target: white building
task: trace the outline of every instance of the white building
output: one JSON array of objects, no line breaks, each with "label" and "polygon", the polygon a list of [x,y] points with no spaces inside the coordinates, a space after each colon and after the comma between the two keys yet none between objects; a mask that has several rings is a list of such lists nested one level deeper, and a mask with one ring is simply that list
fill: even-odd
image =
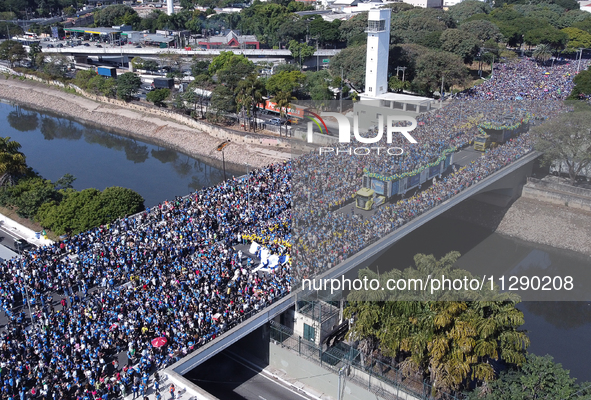
[{"label": "white building", "polygon": [[380,9],[376,10],[370,10],[368,14],[368,27],[366,31],[368,34],[367,46],[366,69],[365,91],[363,95],[370,98],[376,98],[382,94],[387,93],[388,89],[388,64],[390,36],[391,9]]},{"label": "white building", "polygon": [[445,0],[404,0],[404,3],[410,4],[416,7],[427,8],[442,8],[443,6],[443,1]]},{"label": "white building", "polygon": [[381,116],[385,122],[387,115],[416,115],[430,110],[432,102],[429,98],[404,94],[388,93],[388,75],[390,32],[390,23],[391,9],[380,9],[369,11],[368,16],[366,70],[364,92],[360,94],[360,102],[355,103],[353,115],[346,115],[350,118],[358,116],[358,127],[364,129],[377,126]]}]

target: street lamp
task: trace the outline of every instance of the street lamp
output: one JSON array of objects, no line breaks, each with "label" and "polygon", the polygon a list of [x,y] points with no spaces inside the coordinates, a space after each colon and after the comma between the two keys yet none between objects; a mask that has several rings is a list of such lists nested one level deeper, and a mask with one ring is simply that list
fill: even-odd
[{"label": "street lamp", "polygon": [[248,211],[250,211],[250,205],[249,186],[249,165],[246,161],[245,163],[246,169],[246,176],[247,194],[247,203]]},{"label": "street lamp", "polygon": [[223,150],[229,143],[230,145],[230,140],[226,140],[218,145],[216,149],[217,151],[221,151],[222,153],[223,169],[224,177],[224,181],[226,181],[226,180],[225,159]]}]

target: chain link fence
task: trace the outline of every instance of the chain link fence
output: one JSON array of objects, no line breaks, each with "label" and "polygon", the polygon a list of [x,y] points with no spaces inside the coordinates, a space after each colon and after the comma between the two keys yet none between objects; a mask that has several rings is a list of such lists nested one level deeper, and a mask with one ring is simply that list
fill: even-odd
[{"label": "chain link fence", "polygon": [[288,348],[304,358],[322,366],[338,375],[340,371],[344,370],[346,379],[373,393],[381,398],[389,400],[397,400],[401,399],[410,400],[463,400],[465,396],[444,392],[435,388],[426,381],[419,377],[407,376],[400,371],[397,367],[385,361],[372,357],[365,357],[357,350],[342,342],[325,350],[314,343],[294,334],[293,330],[272,320],[270,320],[270,336],[273,343]]}]

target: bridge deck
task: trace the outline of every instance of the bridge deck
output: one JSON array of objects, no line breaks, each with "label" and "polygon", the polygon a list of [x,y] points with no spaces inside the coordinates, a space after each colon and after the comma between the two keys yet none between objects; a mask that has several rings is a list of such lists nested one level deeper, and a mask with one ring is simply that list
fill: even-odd
[{"label": "bridge deck", "polygon": [[[534,151],[524,156],[518,160],[494,173],[418,217],[364,249],[335,267],[316,277],[316,279],[329,279],[338,277],[386,250],[402,238],[436,217],[463,201],[485,190],[489,186],[538,158],[542,154]],[[264,309],[244,322],[205,345],[196,353],[191,354],[164,370],[178,378],[222,350],[244,337],[294,305],[296,296],[306,294],[299,287],[294,289],[293,293],[289,296]]]}]

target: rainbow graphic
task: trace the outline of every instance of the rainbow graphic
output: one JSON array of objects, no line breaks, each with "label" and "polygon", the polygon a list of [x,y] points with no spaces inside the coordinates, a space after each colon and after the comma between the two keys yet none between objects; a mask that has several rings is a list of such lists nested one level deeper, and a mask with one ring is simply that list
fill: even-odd
[{"label": "rainbow graphic", "polygon": [[[311,114],[309,115],[305,115],[305,117],[315,123],[321,133],[328,134],[328,130],[326,125],[324,121],[319,115],[308,110],[306,110],[305,114]],[[324,130],[321,128],[324,127]]]}]

